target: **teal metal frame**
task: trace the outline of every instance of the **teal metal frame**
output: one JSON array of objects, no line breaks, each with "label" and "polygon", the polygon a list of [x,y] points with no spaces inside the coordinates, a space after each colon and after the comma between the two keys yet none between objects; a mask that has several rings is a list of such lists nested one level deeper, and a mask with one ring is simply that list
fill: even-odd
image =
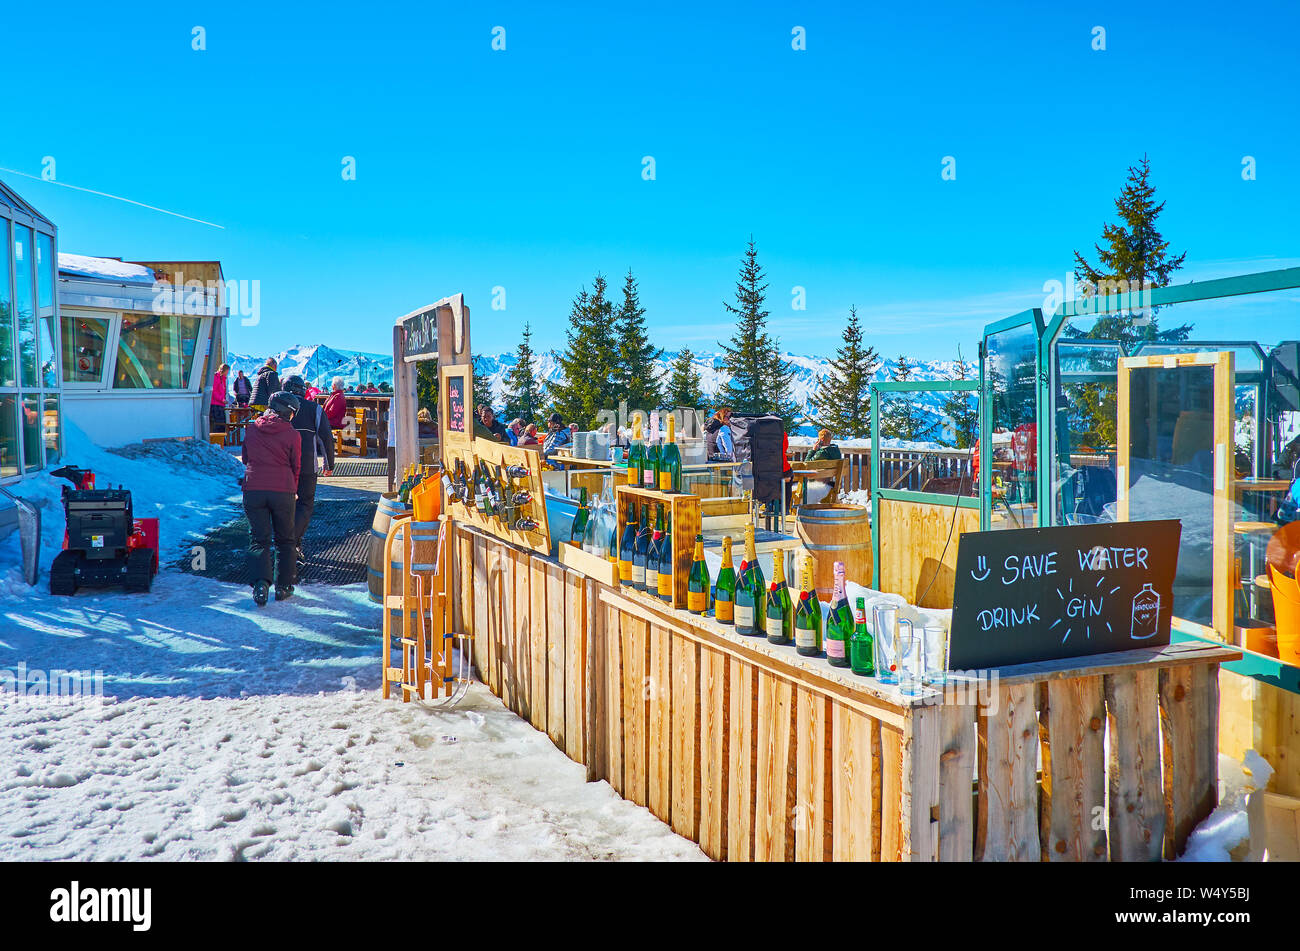
[{"label": "teal metal frame", "polygon": [[[989,531],[991,524],[992,492],[992,409],[993,405],[992,384],[987,373],[989,338],[1010,330],[1032,325],[1037,340],[1039,354],[1036,371],[1038,388],[1036,420],[1040,434],[1043,430],[1043,391],[1041,345],[1044,329],[1042,309],[1034,308],[987,325],[980,346],[980,432],[981,462],[979,474],[980,531]],[[1036,441],[1036,463],[1039,482],[1041,483],[1043,468],[1043,440],[1039,437]],[[1042,526],[1042,488],[1040,483],[1037,490],[1035,526]]]},{"label": "teal metal frame", "polygon": [[981,406],[980,417],[984,417],[982,406],[982,364],[981,360],[981,381],[969,380],[939,381],[873,382],[869,388],[871,407],[871,532],[873,561],[872,588],[880,591],[880,531],[879,516],[881,500],[907,501],[946,505],[955,508],[978,508],[980,503],[978,498],[917,491],[882,488],[880,484],[880,453],[882,449],[880,427],[880,393],[952,392],[975,392]]}]

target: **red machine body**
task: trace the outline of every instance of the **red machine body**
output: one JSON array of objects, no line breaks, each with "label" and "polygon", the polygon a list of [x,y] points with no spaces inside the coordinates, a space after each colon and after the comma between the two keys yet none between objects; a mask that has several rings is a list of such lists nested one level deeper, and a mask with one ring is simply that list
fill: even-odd
[{"label": "red machine body", "polygon": [[159,567],[159,519],[133,517],[131,493],[123,487],[96,489],[94,472],[65,465],[51,474],[67,480],[73,488],[64,487],[62,496],[66,523],[63,550],[51,566],[50,589],[52,594],[73,595],[81,585],[121,585],[127,592],[148,592]]}]

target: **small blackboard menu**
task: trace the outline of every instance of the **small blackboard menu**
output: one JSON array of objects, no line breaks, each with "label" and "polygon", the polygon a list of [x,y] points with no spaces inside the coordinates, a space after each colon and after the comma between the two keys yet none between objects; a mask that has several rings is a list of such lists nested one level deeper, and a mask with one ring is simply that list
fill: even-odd
[{"label": "small blackboard menu", "polygon": [[1181,525],[1176,519],[964,533],[959,545],[948,661],[949,670],[972,670],[1168,644]]},{"label": "small blackboard menu", "polygon": [[465,393],[466,381],[465,376],[449,375],[445,379],[447,408],[446,419],[446,426],[451,433],[467,434],[466,403]]},{"label": "small blackboard menu", "polygon": [[403,319],[403,357],[406,362],[437,357],[438,345],[437,311],[434,309]]}]

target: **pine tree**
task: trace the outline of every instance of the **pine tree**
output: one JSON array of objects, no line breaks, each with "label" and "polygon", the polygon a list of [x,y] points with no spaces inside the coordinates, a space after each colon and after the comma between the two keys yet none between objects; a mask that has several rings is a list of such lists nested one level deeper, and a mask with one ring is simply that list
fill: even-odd
[{"label": "pine tree", "polygon": [[616,405],[615,388],[611,380],[617,356],[613,333],[613,308],[606,296],[607,284],[603,276],[597,274],[590,293],[584,288],[574,299],[571,309],[566,350],[556,355],[564,380],[550,385],[553,410],[559,413],[566,423],[576,423],[583,429],[592,428],[598,421],[597,414]]},{"label": "pine tree", "polygon": [[[1079,252],[1075,251],[1075,276],[1092,296],[1103,297],[1111,293],[1134,292],[1167,285],[1173,272],[1180,269],[1187,254],[1170,255],[1168,245],[1155,224],[1166,203],[1154,201],[1155,187],[1149,182],[1150,166],[1145,154],[1137,167],[1129,167],[1127,181],[1115,203],[1119,223],[1103,225],[1103,244],[1094,245],[1098,261],[1095,267]],[[1073,338],[1121,340],[1126,353],[1132,353],[1138,343],[1145,341],[1173,342],[1187,340],[1193,328],[1189,323],[1161,331],[1156,317],[1157,307],[1101,314],[1086,330],[1067,322],[1063,335]],[[1068,387],[1070,429],[1095,445],[1112,446],[1117,437],[1116,394],[1112,385],[1088,383]]]},{"label": "pine tree", "polygon": [[[956,448],[963,449],[972,447],[978,438],[979,417],[977,395],[974,391],[953,391],[945,395],[942,405],[943,412],[952,424]],[[966,381],[969,377],[969,370],[962,356],[960,345],[958,345],[956,369],[947,377],[951,381]]]},{"label": "pine tree", "polygon": [[737,326],[729,344],[720,343],[730,380],[719,395],[721,405],[730,405],[739,415],[756,415],[770,411],[772,407],[771,394],[768,387],[772,379],[774,343],[766,331],[766,320],[770,313],[764,307],[767,284],[763,282],[764,274],[756,258],[756,245],[751,237],[741,267],[736,289],[736,304],[724,302],[726,312],[735,319]]},{"label": "pine tree", "polygon": [[[1169,243],[1156,228],[1156,220],[1163,210],[1166,202],[1155,203],[1155,187],[1149,182],[1150,166],[1145,154],[1139,165],[1128,169],[1128,179],[1114,205],[1121,222],[1103,226],[1103,244],[1093,245],[1099,261],[1095,267],[1079,251],[1075,251],[1075,277],[1097,296],[1166,286],[1172,273],[1182,267],[1186,253],[1174,256],[1169,253]],[[1123,311],[1101,315],[1087,332],[1067,326],[1066,335],[1096,339],[1119,339],[1129,353],[1139,341],[1177,341],[1187,339],[1192,327],[1185,324],[1162,332],[1155,317],[1156,307],[1133,312]]]},{"label": "pine tree", "polygon": [[694,355],[690,349],[684,348],[677,355],[670,367],[670,374],[667,383],[666,408],[673,409],[682,406],[703,410],[709,409],[707,398],[702,390],[701,375],[694,368]]},{"label": "pine tree", "polygon": [[623,289],[623,302],[615,322],[614,330],[617,341],[617,360],[613,375],[616,399],[625,399],[631,407],[658,407],[663,399],[656,363],[664,352],[652,346],[649,339],[645,318],[645,311],[640,302],[637,282],[629,268]]},{"label": "pine tree", "polygon": [[862,438],[870,435],[871,416],[870,385],[880,358],[874,348],[865,345],[860,323],[855,307],[851,306],[847,325],[843,333],[843,344],[837,351],[836,357],[830,361],[830,372],[821,382],[818,389],[815,407],[817,425],[828,429],[838,438]]},{"label": "pine tree", "polygon": [[477,414],[480,408],[486,406],[492,406],[492,390],[488,374],[486,370],[486,359],[481,355],[472,355],[472,394],[474,413]]},{"label": "pine tree", "polygon": [[537,375],[535,365],[536,356],[531,346],[531,326],[526,322],[521,341],[516,351],[516,363],[505,375],[504,402],[504,415],[507,420],[522,419],[525,425],[536,421],[544,406],[546,385]]},{"label": "pine tree", "polygon": [[438,364],[436,360],[425,360],[417,363],[416,394],[418,408],[428,408],[432,414],[437,415],[439,403]]},{"label": "pine tree", "polygon": [[[926,409],[915,404],[910,394],[899,393],[882,402],[881,411],[881,428],[883,436],[910,441],[920,441],[928,439],[940,426]],[[908,364],[905,356],[899,356],[893,375],[894,382],[906,382],[911,379],[914,369]]]},{"label": "pine tree", "polygon": [[792,392],[795,374],[795,368],[783,358],[775,341],[769,357],[766,391],[769,395],[769,411],[782,418],[785,422],[787,432],[802,423],[806,415],[793,397]]}]

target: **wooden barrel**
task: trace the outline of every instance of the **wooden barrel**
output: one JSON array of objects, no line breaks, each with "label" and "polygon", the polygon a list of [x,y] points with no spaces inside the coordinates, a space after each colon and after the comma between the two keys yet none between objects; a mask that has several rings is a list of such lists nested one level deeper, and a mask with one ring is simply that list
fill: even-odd
[{"label": "wooden barrel", "polygon": [[[388,493],[381,496],[372,522],[371,534],[368,555],[368,586],[370,600],[376,603],[383,603],[383,569],[384,547],[388,531],[394,518],[411,515],[411,508],[402,504],[395,493]],[[394,543],[394,558],[401,558],[400,541]]]},{"label": "wooden barrel", "polygon": [[[846,504],[807,504],[799,507],[796,520],[797,531],[805,549],[811,554],[814,564],[814,584],[822,601],[830,601],[834,583],[833,565],[835,561],[844,561],[847,579],[867,587],[871,585],[873,564],[869,514],[866,507]],[[792,583],[798,584],[797,574]]]}]

